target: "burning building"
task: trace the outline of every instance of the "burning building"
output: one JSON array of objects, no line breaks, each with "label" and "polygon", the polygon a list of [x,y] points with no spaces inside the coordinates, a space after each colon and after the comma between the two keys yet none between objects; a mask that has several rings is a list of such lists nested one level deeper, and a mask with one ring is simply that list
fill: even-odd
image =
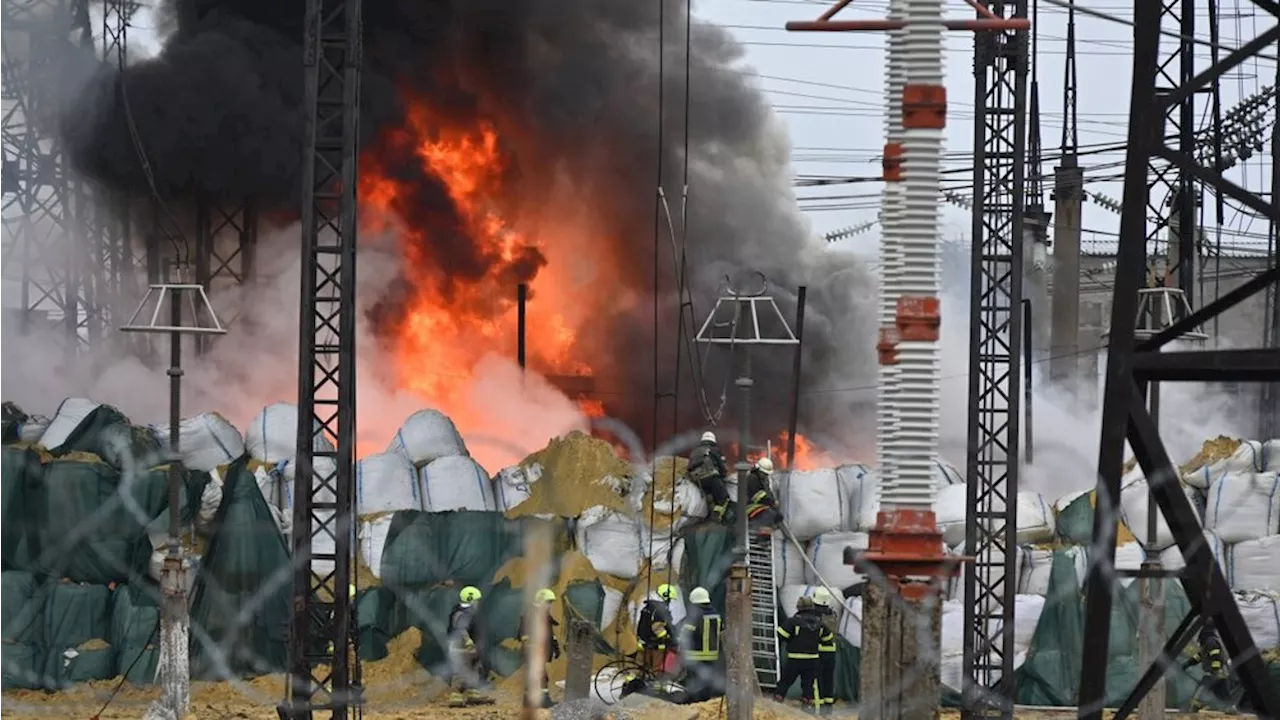
[{"label": "burning building", "polygon": [[[392,370],[387,381],[450,413],[460,383],[487,352],[515,356],[517,285],[528,285],[528,367],[546,376],[580,378],[576,393],[586,414],[616,416],[648,440],[708,424],[699,391],[716,407],[733,371],[727,353],[698,359],[704,388],[694,388],[687,347],[677,375],[677,245],[683,241],[695,313],[706,316],[725,277],[749,268],[765,273],[784,313],[794,312],[796,287],[808,285],[804,373],[801,431],[826,445],[865,450],[854,402],[870,397],[830,391],[874,384],[872,278],[853,258],[829,255],[809,234],[792,195],[786,137],[732,37],[723,29],[694,19],[685,57],[686,8],[682,0],[659,3],[628,0],[366,0],[360,180],[362,243],[391,242],[400,260],[398,275],[366,317]],[[302,150],[301,4],[221,0],[171,0],[163,10],[172,31],[161,54],[123,71],[103,70],[70,107],[63,135],[78,170],[114,188],[149,195],[152,191],[127,125],[131,116],[159,193],[175,206],[199,196],[233,202],[253,198],[282,226],[297,216]],[[791,354],[773,350],[753,358],[757,385],[756,430],[774,438],[786,427]]]}]

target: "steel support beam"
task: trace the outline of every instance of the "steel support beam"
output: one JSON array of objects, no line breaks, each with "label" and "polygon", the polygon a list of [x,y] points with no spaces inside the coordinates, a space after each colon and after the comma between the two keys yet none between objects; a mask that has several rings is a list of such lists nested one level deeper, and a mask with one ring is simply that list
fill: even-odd
[{"label": "steel support beam", "polygon": [[[196,205],[195,281],[212,293],[220,287],[231,285],[245,285],[252,281],[255,269],[258,232],[257,203],[251,199],[238,203],[218,203],[202,197]],[[212,346],[213,337],[197,339],[196,348],[198,353],[207,352]]]},{"label": "steel support beam", "polygon": [[[971,298],[968,454],[968,515],[966,523],[966,553],[974,558],[964,569],[965,623],[963,717],[1013,717],[1013,619],[1016,567],[1016,496],[1018,489],[1022,312],[1024,179],[1026,154],[1027,31],[1007,30],[975,35],[974,188]],[[1027,18],[1027,0],[989,5],[999,18]]]},{"label": "steel support beam", "polygon": [[[1190,97],[1189,87],[1221,74],[1221,67],[1211,68],[1171,88],[1157,89],[1164,71],[1159,61],[1161,20],[1168,6],[1137,2],[1134,12],[1134,54],[1125,178],[1106,370],[1091,567],[1086,589],[1086,612],[1079,706],[1080,717],[1101,720],[1105,700],[1114,577],[1115,527],[1126,442],[1131,446],[1187,565],[1180,579],[1194,610],[1213,622],[1255,712],[1263,718],[1280,716],[1276,688],[1270,685],[1261,659],[1216,559],[1210,551],[1194,509],[1178,487],[1179,476],[1161,442],[1151,416],[1143,404],[1147,379],[1175,369],[1183,377],[1239,378],[1244,373],[1260,379],[1266,357],[1218,353],[1179,353],[1168,360],[1156,360],[1149,355],[1177,336],[1275,282],[1273,270],[1198,311],[1140,346],[1135,341],[1135,320],[1139,306],[1139,287],[1145,274],[1150,233],[1146,217],[1153,185],[1148,180],[1153,157],[1163,157],[1226,194],[1252,194],[1250,207],[1260,207],[1272,223],[1280,218],[1280,206],[1273,197],[1270,202],[1226,182],[1217,171],[1200,168],[1186,153],[1167,149],[1164,138],[1168,98]],[[1280,379],[1280,367],[1271,362],[1269,380]],[[1127,708],[1136,706],[1137,692],[1123,704]],[[1257,4],[1271,11],[1276,5],[1269,2]],[[1218,66],[1235,60],[1233,53]]]},{"label": "steel support beam", "polygon": [[356,367],[355,363],[357,183],[361,47],[361,0],[307,0],[304,30],[304,69],[306,121],[302,215],[303,265],[301,292],[297,457],[293,507],[293,616],[288,650],[290,675],[280,713],[282,717],[311,719],[313,711],[327,712],[337,720],[361,716],[359,659],[352,613],[354,582]]}]

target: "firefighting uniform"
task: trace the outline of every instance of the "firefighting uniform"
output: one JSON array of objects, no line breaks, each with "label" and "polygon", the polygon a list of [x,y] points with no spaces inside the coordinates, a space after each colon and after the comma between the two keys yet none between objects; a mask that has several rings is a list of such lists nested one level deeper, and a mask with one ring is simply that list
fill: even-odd
[{"label": "firefighting uniform", "polygon": [[449,705],[475,704],[493,702],[480,692],[487,675],[484,665],[482,649],[483,635],[479,620],[478,607],[473,603],[458,603],[452,610],[449,617],[449,631],[452,672],[450,684],[453,689],[449,698]]},{"label": "firefighting uniform", "polygon": [[664,672],[668,650],[676,648],[676,638],[671,635],[675,628],[667,604],[652,598],[646,601],[640,613],[636,629],[638,643],[643,652],[645,666],[652,672],[659,674]]},{"label": "firefighting uniform", "polygon": [[724,683],[720,664],[720,651],[723,629],[723,618],[709,605],[693,604],[682,622],[680,645],[682,649],[686,672],[685,688],[689,702],[700,702],[723,694]]},{"label": "firefighting uniform", "polygon": [[757,469],[752,469],[748,474],[748,504],[747,508],[748,520],[755,527],[773,527],[782,519],[775,499],[770,489],[769,476]]},{"label": "firefighting uniform", "polygon": [[730,500],[726,484],[728,472],[727,464],[716,442],[704,440],[697,445],[690,454],[687,474],[709,499],[713,516],[719,521],[724,522]]},{"label": "firefighting uniform", "polygon": [[812,607],[797,611],[801,613],[807,613],[817,617],[822,624],[825,631],[831,634],[830,639],[824,639],[819,646],[818,692],[814,696],[816,706],[830,710],[834,704],[834,685],[836,646],[834,634],[838,627],[838,620],[833,610],[824,603],[815,603]]},{"label": "firefighting uniform", "polygon": [[812,612],[798,612],[778,626],[777,633],[786,645],[786,656],[781,670],[779,682],[775,692],[775,699],[782,701],[792,685],[798,678],[801,682],[802,695],[816,707],[825,705],[818,683],[821,647],[825,644],[834,642],[834,634],[824,626],[822,620]]},{"label": "firefighting uniform", "polygon": [[[548,664],[558,658],[561,653],[555,631],[558,626],[558,622],[552,618],[549,611],[545,613],[546,627],[547,649],[545,661]],[[543,707],[548,707],[551,703],[548,688],[549,680],[545,663],[543,669],[540,692]],[[518,628],[518,636],[523,644],[527,644],[529,639],[524,627],[525,619],[522,615]]]}]

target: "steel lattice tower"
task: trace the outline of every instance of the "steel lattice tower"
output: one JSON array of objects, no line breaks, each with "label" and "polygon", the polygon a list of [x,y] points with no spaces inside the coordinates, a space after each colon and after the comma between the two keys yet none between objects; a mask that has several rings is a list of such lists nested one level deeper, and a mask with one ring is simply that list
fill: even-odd
[{"label": "steel lattice tower", "polygon": [[289,648],[290,680],[281,712],[286,717],[311,718],[313,710],[330,711],[333,718],[359,717],[361,704],[359,666],[352,615],[354,570],[356,370],[355,361],[356,201],[361,49],[361,0],[307,0],[304,33],[305,98],[308,111],[303,179],[302,229],[304,261],[301,288],[299,411],[293,528],[293,615]]},{"label": "steel lattice tower", "polygon": [[[1210,185],[1274,223],[1280,220],[1280,204],[1274,196],[1268,201],[1222,177],[1216,158],[1212,169],[1201,166],[1192,153],[1167,147],[1165,120],[1198,91],[1280,39],[1280,22],[1195,76],[1160,87],[1169,78],[1160,54],[1161,20],[1170,13],[1168,4],[1136,3],[1134,11],[1134,51],[1123,198],[1106,369],[1091,565],[1086,592],[1086,612],[1079,705],[1080,717],[1101,720],[1106,697],[1116,526],[1126,441],[1131,446],[1185,561],[1186,569],[1178,575],[1192,606],[1154,664],[1146,671],[1115,716],[1120,719],[1133,709],[1208,620],[1218,633],[1255,713],[1261,717],[1280,717],[1280,694],[1271,682],[1224,575],[1206,540],[1194,508],[1179,486],[1179,474],[1162,443],[1145,399],[1150,382],[1275,382],[1280,380],[1280,349],[1262,349],[1161,352],[1165,345],[1278,282],[1280,270],[1276,265],[1141,343],[1134,337],[1140,291],[1149,253],[1148,210],[1152,198],[1151,159],[1160,158],[1187,176]],[[1269,0],[1256,0],[1255,5],[1280,19],[1280,6]],[[1185,5],[1179,31],[1188,44],[1185,29],[1191,8]]]},{"label": "steel lattice tower", "polygon": [[[1016,589],[1016,498],[1018,493],[1023,250],[1024,178],[1026,157],[1027,31],[1005,31],[975,34],[974,202],[973,206],[967,488],[966,553],[975,559],[964,568],[964,625],[967,635],[964,647],[964,716],[1013,716],[1013,612]],[[1027,18],[1027,0],[991,3],[989,9],[998,17]]]},{"label": "steel lattice tower", "polygon": [[78,352],[86,305],[82,279],[83,261],[75,240],[82,236],[83,204],[70,176],[61,144],[55,132],[57,114],[49,91],[57,86],[58,60],[91,37],[86,0],[4,0],[1,23],[3,31],[3,183],[3,265],[14,270],[20,294],[19,325],[24,333],[36,326],[61,325],[69,355]]}]

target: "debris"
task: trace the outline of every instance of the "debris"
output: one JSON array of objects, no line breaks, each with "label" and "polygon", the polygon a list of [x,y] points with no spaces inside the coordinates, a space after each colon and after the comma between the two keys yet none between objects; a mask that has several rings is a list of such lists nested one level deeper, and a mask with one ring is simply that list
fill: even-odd
[{"label": "debris", "polygon": [[527,457],[520,465],[528,467],[538,463],[542,468],[542,474],[538,482],[531,484],[529,498],[507,512],[510,518],[547,514],[568,518],[576,517],[592,506],[602,506],[629,515],[634,514],[627,497],[635,474],[632,467],[617,456],[613,448],[605,441],[575,430],[566,436],[555,438],[543,449]]}]

